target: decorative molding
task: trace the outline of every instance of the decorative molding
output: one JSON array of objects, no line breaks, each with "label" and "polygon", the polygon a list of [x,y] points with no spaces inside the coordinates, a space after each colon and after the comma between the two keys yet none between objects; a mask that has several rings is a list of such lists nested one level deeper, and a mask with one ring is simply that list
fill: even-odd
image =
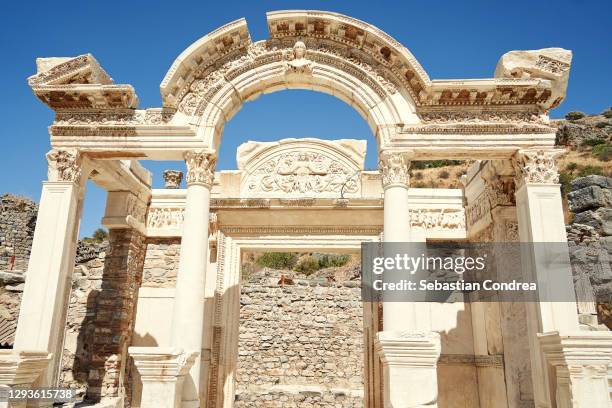
[{"label": "decorative molding", "polygon": [[406,154],[402,153],[383,151],[380,155],[379,168],[382,175],[382,184],[385,189],[392,186],[400,186],[409,187],[409,177],[410,161],[406,159]]},{"label": "decorative molding", "polygon": [[383,229],[383,225],[371,225],[363,226],[359,225],[351,226],[342,226],[330,225],[312,226],[308,225],[304,226],[253,226],[231,225],[220,225],[220,229],[226,234],[259,234],[282,235],[293,235],[297,234],[308,235],[378,235]]},{"label": "decorative molding", "polygon": [[80,154],[77,150],[69,150],[55,149],[48,152],[46,156],[48,163],[48,181],[70,181],[78,184],[80,182],[82,171],[82,158]]},{"label": "decorative molding", "polygon": [[429,110],[423,108],[417,111],[422,120],[428,124],[463,124],[507,123],[518,124],[530,123],[533,124],[547,124],[542,115],[538,110],[524,111],[526,110],[505,110],[501,109],[495,110],[450,110],[447,108],[443,110],[438,109],[434,110]]},{"label": "decorative molding", "polygon": [[549,184],[557,184],[559,181],[559,173],[556,165],[555,158],[563,154],[564,150],[519,150],[513,158],[512,162],[515,172],[515,184],[517,189],[526,183]]},{"label": "decorative molding", "polygon": [[189,151],[185,153],[185,160],[187,168],[187,173],[186,180],[187,186],[199,184],[211,188],[213,183],[216,163],[216,159],[214,155],[210,153],[206,153],[202,151]]}]

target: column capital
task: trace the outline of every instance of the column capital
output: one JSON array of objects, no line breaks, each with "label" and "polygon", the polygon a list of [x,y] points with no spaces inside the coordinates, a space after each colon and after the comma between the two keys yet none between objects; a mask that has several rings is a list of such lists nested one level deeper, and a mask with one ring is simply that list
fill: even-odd
[{"label": "column capital", "polygon": [[380,153],[379,167],[382,177],[382,184],[384,189],[393,186],[400,186],[408,188],[409,186],[409,171],[411,162],[408,158],[408,154],[404,152],[384,151]]},{"label": "column capital", "polygon": [[163,172],[163,176],[165,183],[165,189],[176,189],[180,188],[183,177],[183,172],[176,170],[166,170]]},{"label": "column capital", "polygon": [[565,153],[564,149],[530,150],[518,150],[511,160],[515,171],[515,182],[517,190],[525,184],[557,184],[559,180],[559,174],[555,159]]},{"label": "column capital", "polygon": [[78,150],[74,149],[51,149],[46,155],[48,163],[48,181],[70,181],[79,184],[81,180],[82,170],[82,156]]},{"label": "column capital", "polygon": [[197,184],[206,186],[210,188],[213,184],[216,162],[216,158],[213,153],[200,150],[187,151],[184,156],[187,168],[186,182],[188,186]]}]

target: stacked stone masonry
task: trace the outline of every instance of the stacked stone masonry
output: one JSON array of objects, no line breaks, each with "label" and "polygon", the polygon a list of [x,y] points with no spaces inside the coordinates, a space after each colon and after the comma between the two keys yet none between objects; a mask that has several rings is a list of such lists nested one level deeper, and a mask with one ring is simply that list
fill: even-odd
[{"label": "stacked stone masonry", "polygon": [[3,194],[0,199],[0,271],[4,271],[8,270],[25,272],[27,269],[28,260],[30,253],[38,208],[38,205],[29,199],[9,194]]},{"label": "stacked stone masonry", "polygon": [[363,315],[358,281],[335,282],[294,278],[287,279],[291,284],[279,285],[280,271],[265,270],[250,276],[241,286],[240,309],[239,346],[236,380],[236,407],[363,407]]}]

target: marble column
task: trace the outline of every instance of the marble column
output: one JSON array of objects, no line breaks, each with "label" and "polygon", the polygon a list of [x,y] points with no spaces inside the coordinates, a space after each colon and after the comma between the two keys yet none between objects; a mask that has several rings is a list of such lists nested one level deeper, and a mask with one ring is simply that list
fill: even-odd
[{"label": "marble column", "polygon": [[[378,333],[375,342],[375,348],[383,366],[384,408],[437,407],[437,361],[440,355],[440,334],[431,331],[429,304],[408,302],[386,302],[383,295],[383,331]],[[384,192],[384,242],[414,242],[411,230],[408,189],[409,185],[409,171],[410,163],[406,153],[381,152],[380,167]],[[418,245],[424,245],[424,234],[418,234]]]},{"label": "marble column", "polygon": [[14,351],[27,350],[51,354],[51,361],[38,380],[37,386],[56,386],[58,369],[60,362],[71,277],[74,266],[76,247],[86,175],[82,168],[82,157],[77,150],[52,150],[47,154],[48,166],[48,180],[43,185],[36,225],[15,338]]},{"label": "marble column", "polygon": [[197,358],[186,376],[183,388],[183,408],[200,407],[199,395],[200,377],[200,357],[203,341],[203,331],[205,284],[207,261],[210,195],[213,182],[216,159],[212,154],[201,151],[191,151],[186,153],[185,158],[187,169],[186,181],[187,185],[187,193],[182,235],[180,256],[176,287],[172,329],[172,344],[175,348],[184,350],[188,354],[197,353]]},{"label": "marble column", "polygon": [[[575,377],[568,377],[563,374],[563,370],[553,370],[559,364],[557,359],[551,359],[542,351],[538,337],[546,334],[560,332],[560,335],[546,337],[546,346],[551,349],[551,343],[558,342],[557,347],[565,351],[565,346],[561,340],[567,336],[572,336],[575,340],[588,333],[580,333],[579,328],[571,268],[567,251],[555,251],[556,247],[541,244],[550,243],[567,244],[558,173],[554,158],[563,152],[558,150],[519,150],[512,161],[515,171],[516,197],[520,242],[536,244],[522,252],[522,260],[527,267],[522,269],[528,274],[527,278],[537,282],[542,301],[527,303],[527,322],[530,347],[530,354],[534,392],[535,407],[578,406],[559,401],[569,398],[563,391],[565,382],[574,381]],[[576,400],[574,395],[573,400],[581,406],[593,406],[584,401]],[[555,261],[551,262],[551,255]],[[566,267],[559,267],[560,263]]]}]

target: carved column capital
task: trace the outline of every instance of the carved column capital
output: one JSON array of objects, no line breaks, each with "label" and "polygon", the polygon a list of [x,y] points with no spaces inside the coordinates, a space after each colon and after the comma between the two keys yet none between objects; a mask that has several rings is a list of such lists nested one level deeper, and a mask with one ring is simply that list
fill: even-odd
[{"label": "carved column capital", "polygon": [[512,159],[512,164],[515,171],[515,182],[517,189],[526,183],[545,184],[557,184],[559,180],[559,173],[556,165],[555,158],[563,154],[564,150],[554,149],[549,150],[519,150]]},{"label": "carved column capital", "polygon": [[187,185],[200,184],[210,188],[213,184],[216,162],[216,158],[212,153],[200,151],[190,151],[185,153],[185,160],[187,168],[187,172],[186,181]]},{"label": "carved column capital", "polygon": [[82,155],[76,150],[72,149],[68,150],[60,149],[54,149],[45,154],[48,162],[48,181],[70,181],[78,184],[80,182],[82,171]]},{"label": "carved column capital", "polygon": [[409,187],[409,171],[411,163],[406,153],[384,151],[380,154],[379,167],[382,177],[382,182],[383,188],[387,188],[391,186],[400,186]]},{"label": "carved column capital", "polygon": [[175,170],[166,170],[163,172],[163,176],[165,183],[165,189],[176,189],[180,188],[183,177],[183,172]]}]

